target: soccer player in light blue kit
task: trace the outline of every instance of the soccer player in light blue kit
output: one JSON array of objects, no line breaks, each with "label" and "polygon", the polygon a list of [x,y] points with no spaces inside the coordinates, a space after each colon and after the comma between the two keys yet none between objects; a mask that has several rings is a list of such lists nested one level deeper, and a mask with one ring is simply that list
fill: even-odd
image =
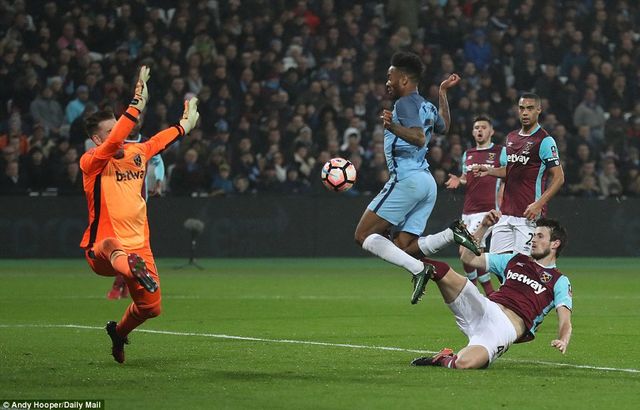
[{"label": "soccer player in light blue kit", "polygon": [[[439,109],[418,94],[418,86],[424,67],[419,57],[413,53],[399,52],[393,55],[387,75],[386,87],[391,96],[397,98],[392,112],[385,109],[382,117],[385,130],[385,154],[390,175],[389,180],[363,213],[355,232],[355,240],[363,248],[386,261],[404,268],[413,275],[414,289],[410,303],[415,304],[423,294],[428,276],[424,263],[413,256],[419,256],[418,249],[425,255],[430,255],[454,240],[464,246],[470,246],[474,252],[479,252],[467,230],[458,233],[453,227],[437,234],[421,237],[436,200],[437,187],[426,160],[427,146],[433,133],[446,133],[451,123],[446,91],[460,81],[458,74],[452,74],[439,85]],[[393,225],[398,233],[393,241],[384,235]]]}]

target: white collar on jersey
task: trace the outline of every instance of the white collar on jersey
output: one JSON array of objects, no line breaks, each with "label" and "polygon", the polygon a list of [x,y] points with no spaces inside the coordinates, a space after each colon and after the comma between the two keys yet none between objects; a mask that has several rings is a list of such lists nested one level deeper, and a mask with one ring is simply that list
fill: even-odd
[{"label": "white collar on jersey", "polygon": [[494,144],[493,142],[487,147],[481,148],[477,148],[476,146],[476,150],[487,150],[493,148]]},{"label": "white collar on jersey", "polygon": [[522,131],[522,127],[518,133],[521,136],[530,136],[537,132],[541,127],[539,123],[537,126],[532,132],[528,134],[524,134],[520,131]]},{"label": "white collar on jersey", "polygon": [[548,265],[550,266],[545,266],[541,264],[537,261],[535,261],[535,263],[542,267],[546,269],[552,269],[556,268],[556,264]]}]

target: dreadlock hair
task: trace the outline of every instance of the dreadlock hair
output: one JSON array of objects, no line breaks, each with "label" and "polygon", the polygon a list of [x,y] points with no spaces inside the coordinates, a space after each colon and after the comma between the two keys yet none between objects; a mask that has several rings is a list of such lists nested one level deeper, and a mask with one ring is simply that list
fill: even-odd
[{"label": "dreadlock hair", "polygon": [[391,65],[395,67],[409,77],[410,80],[417,84],[420,80],[423,74],[424,66],[419,56],[413,53],[401,51],[394,54],[391,59]]}]

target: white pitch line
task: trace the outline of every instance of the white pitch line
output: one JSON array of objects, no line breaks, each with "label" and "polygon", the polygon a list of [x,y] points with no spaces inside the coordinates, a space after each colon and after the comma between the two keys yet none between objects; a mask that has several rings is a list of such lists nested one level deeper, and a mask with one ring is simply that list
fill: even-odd
[{"label": "white pitch line", "polygon": [[[211,338],[276,343],[311,345],[331,347],[342,347],[356,349],[367,349],[389,351],[395,351],[428,354],[433,354],[438,353],[434,351],[410,349],[395,347],[378,346],[349,344],[285,339],[272,339],[219,334],[168,331],[145,329],[136,329],[135,332],[179,336],[184,336],[207,337]],[[563,363],[531,360],[524,360],[504,358],[500,360],[518,363],[542,365],[594,370],[626,372],[627,373],[640,373],[640,369],[626,368],[604,367]],[[0,328],[63,328],[97,330],[104,330],[103,327],[90,326],[70,324],[64,325],[56,325],[18,324],[14,325],[0,324]]]}]

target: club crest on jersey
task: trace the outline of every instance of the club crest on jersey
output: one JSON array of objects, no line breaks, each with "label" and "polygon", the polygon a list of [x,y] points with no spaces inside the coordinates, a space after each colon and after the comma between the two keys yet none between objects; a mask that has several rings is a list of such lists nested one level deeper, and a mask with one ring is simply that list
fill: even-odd
[{"label": "club crest on jersey", "polygon": [[540,282],[547,283],[553,279],[551,278],[553,278],[551,274],[547,272],[544,272],[544,273],[540,275],[540,279],[542,281]]},{"label": "club crest on jersey", "polygon": [[535,143],[531,141],[527,141],[520,154],[524,155],[528,155],[529,154],[531,149],[534,144]]},{"label": "club crest on jersey", "polygon": [[142,165],[142,160],[139,154],[136,154],[133,159],[134,162],[136,166],[141,167]]},{"label": "club crest on jersey", "polygon": [[488,157],[487,159],[488,163],[490,161],[494,161],[495,159],[495,153],[491,152],[492,153],[488,153]]}]

